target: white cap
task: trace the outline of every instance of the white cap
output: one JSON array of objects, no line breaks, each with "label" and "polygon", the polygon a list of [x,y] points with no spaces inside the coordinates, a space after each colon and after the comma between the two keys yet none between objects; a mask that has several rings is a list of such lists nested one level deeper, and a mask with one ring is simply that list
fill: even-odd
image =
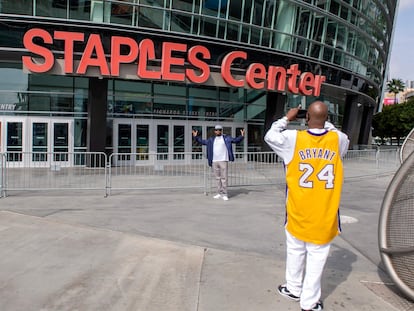
[{"label": "white cap", "polygon": [[220,125],[216,125],[215,128],[215,130],[221,130],[224,128]]}]

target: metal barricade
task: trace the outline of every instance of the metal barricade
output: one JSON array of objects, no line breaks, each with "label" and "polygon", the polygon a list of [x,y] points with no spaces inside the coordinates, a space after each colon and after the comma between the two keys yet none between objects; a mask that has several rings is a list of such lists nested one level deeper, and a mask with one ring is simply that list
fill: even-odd
[{"label": "metal barricade", "polygon": [[395,172],[399,166],[398,153],[398,148],[390,149],[381,149],[354,150],[349,150],[344,158],[344,171],[345,179],[350,178],[355,178],[367,176],[373,176]]},{"label": "metal barricade", "polygon": [[[284,177],[283,164],[278,156],[273,152],[247,152],[249,153],[235,152],[235,162],[229,162],[228,169],[228,187],[255,186],[266,185],[270,185],[284,182]],[[210,167],[207,174],[208,185],[207,192],[214,192],[216,187],[216,183],[214,175]]]},{"label": "metal barricade", "polygon": [[[114,190],[128,190],[198,188],[207,193],[212,192],[212,187],[216,187],[214,176],[203,153],[113,153],[108,157],[103,153],[45,153],[1,153],[0,162],[0,196],[6,196],[8,191],[75,190],[103,190],[107,196]],[[235,153],[235,161],[229,163],[228,178],[228,187],[233,187],[284,184],[284,171],[283,164],[274,152],[249,152],[247,153]],[[371,149],[367,150],[349,150],[344,160],[345,172],[345,179],[395,172],[399,165],[398,149]]]},{"label": "metal barricade", "polygon": [[5,194],[9,191],[69,190],[102,190],[106,192],[106,168],[107,158],[104,153],[90,153],[86,152],[72,153],[58,153],[22,152],[16,153],[12,152],[8,152],[4,154],[6,176],[5,177],[6,182],[3,187]]},{"label": "metal barricade", "polygon": [[0,154],[0,198],[5,196],[5,192],[6,176],[6,155],[1,153]]},{"label": "metal barricade", "polygon": [[109,195],[114,190],[124,190],[163,189],[194,188],[205,189],[206,179],[206,160],[201,153],[188,153],[114,153],[110,155],[109,160],[110,165],[108,165],[109,171],[108,175],[109,185],[108,183]]}]

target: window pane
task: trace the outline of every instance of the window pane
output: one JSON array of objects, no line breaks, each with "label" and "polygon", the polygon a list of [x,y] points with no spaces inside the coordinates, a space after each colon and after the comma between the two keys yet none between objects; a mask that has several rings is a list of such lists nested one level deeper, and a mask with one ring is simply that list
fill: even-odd
[{"label": "window pane", "polygon": [[68,4],[67,0],[36,0],[35,13],[36,16],[57,17],[58,18],[66,18],[67,14]]},{"label": "window pane", "polygon": [[31,15],[32,15],[32,0],[21,0],[17,1],[13,0],[2,0],[0,8],[2,13],[14,14]]}]

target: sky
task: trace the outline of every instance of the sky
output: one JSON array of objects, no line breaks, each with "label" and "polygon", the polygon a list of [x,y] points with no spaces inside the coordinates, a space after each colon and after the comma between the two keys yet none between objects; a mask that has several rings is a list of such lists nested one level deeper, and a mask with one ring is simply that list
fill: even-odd
[{"label": "sky", "polygon": [[414,80],[414,59],[413,55],[414,43],[414,37],[413,33],[414,23],[414,0],[400,0],[398,9],[396,25],[395,29],[390,61],[389,66],[389,79],[400,79],[404,82],[408,80]]}]

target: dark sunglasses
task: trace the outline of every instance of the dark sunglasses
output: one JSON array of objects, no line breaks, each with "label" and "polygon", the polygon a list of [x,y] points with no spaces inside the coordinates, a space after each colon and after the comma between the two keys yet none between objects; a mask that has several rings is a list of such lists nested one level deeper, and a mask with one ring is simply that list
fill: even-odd
[{"label": "dark sunglasses", "polygon": [[222,129],[215,129],[215,131],[222,131]]}]

